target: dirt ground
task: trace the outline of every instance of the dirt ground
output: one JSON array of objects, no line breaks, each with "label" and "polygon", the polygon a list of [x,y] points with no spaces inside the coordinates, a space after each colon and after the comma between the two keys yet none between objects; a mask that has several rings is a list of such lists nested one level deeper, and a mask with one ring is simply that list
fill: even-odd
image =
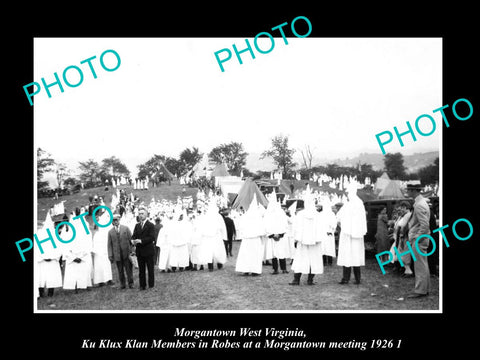
[{"label": "dirt ground", "polygon": [[[312,311],[325,310],[329,311],[396,310],[439,310],[439,278],[431,277],[432,290],[429,296],[418,299],[410,299],[406,297],[414,288],[414,278],[402,278],[392,271],[382,274],[374,257],[367,257],[367,265],[362,268],[362,282],[359,286],[352,283],[345,285],[338,284],[342,274],[342,268],[334,264],[324,268],[324,274],[315,276],[316,285],[310,286],[306,285],[306,276],[302,276],[300,287],[287,284],[293,279],[293,273],[273,275],[271,266],[264,265],[262,275],[254,277],[235,272],[235,261],[240,242],[234,242],[233,255],[221,270],[216,269],[211,272],[207,270],[163,273],[155,267],[155,287],[144,291],[138,290],[138,269],[134,269],[134,289],[120,289],[116,269],[113,269],[114,285],[96,286],[76,293],[72,290],[57,289],[52,297],[38,298],[38,310],[143,310],[156,311],[169,310],[173,311],[220,310],[259,310]],[[288,261],[287,269],[291,269]]]},{"label": "dirt ground", "polygon": [[[290,311],[347,311],[381,310],[385,311],[406,310],[439,310],[439,278],[431,277],[431,291],[428,297],[413,300],[406,297],[414,288],[414,278],[403,278],[389,269],[383,276],[373,253],[366,253],[366,266],[362,268],[362,282],[359,286],[352,283],[345,285],[338,284],[342,276],[342,268],[336,265],[335,258],[332,266],[325,266],[323,274],[315,276],[316,286],[306,286],[306,275],[302,276],[300,287],[288,285],[293,277],[293,273],[273,275],[271,266],[265,265],[261,277],[244,276],[235,272],[236,257],[240,245],[240,241],[235,241],[233,247],[233,255],[222,270],[189,271],[170,273],[162,273],[155,267],[155,288],[140,292],[138,288],[138,269],[134,269],[135,288],[122,290],[118,288],[119,283],[116,267],[112,268],[114,286],[94,287],[77,292],[57,289],[53,297],[38,298],[38,310],[97,310],[114,311],[118,310],[179,311],[215,310],[236,311],[275,311],[279,310]],[[56,203],[64,199],[67,213],[79,206],[87,205],[89,196],[96,194],[103,196],[108,206],[115,189],[94,188],[83,190],[79,193],[62,197],[58,200],[48,198],[38,199],[37,207],[39,224],[43,222],[47,210]],[[159,199],[165,198],[173,200],[182,195],[195,195],[197,190],[172,183],[144,191],[134,189],[133,193],[148,204],[152,198]],[[290,260],[286,268],[290,269]],[[127,192],[133,191],[128,187]]]}]

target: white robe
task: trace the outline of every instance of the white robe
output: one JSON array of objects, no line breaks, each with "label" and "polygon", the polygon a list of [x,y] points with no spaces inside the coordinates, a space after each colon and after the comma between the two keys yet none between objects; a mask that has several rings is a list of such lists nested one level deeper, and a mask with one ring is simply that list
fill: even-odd
[{"label": "white robe", "polygon": [[342,207],[337,214],[337,218],[340,223],[341,228],[340,232],[337,265],[349,267],[354,266],[365,266],[365,255],[364,236],[367,231],[366,217],[365,210],[362,200],[358,196],[354,195],[351,200],[346,202]]},{"label": "white robe", "polygon": [[[38,293],[38,288],[55,288],[62,287],[63,283],[60,264],[60,260],[64,248],[64,244],[56,239],[55,242],[56,247],[54,249],[53,244],[47,242],[42,244],[43,255],[40,250],[40,249],[36,244],[34,247],[34,259],[35,263],[34,270],[35,288]],[[49,230],[53,237],[55,237],[54,232],[55,226],[48,212],[42,228],[37,232],[39,240],[48,238],[47,229]]]},{"label": "white robe", "polygon": [[324,270],[323,263],[323,258],[322,247],[321,243],[317,243],[314,245],[305,245],[301,243],[298,243],[293,262],[291,268],[294,273],[299,273],[306,274],[310,273],[315,274],[322,274]]},{"label": "white robe", "polygon": [[291,258],[292,254],[291,253],[291,248],[290,239],[286,233],[284,236],[277,241],[272,239],[272,247],[273,257],[277,258],[278,259],[284,259]]},{"label": "white robe", "polygon": [[[62,287],[62,277],[60,263],[60,259],[61,255],[55,248],[50,250],[45,250],[43,255],[39,253],[38,249],[35,255],[36,265],[37,263],[36,269],[37,273],[36,277],[38,282],[38,288],[55,288]],[[37,249],[39,247],[34,247]]]},{"label": "white robe", "polygon": [[171,244],[169,258],[168,262],[170,267],[187,267],[189,264],[189,253],[188,248],[189,236],[191,236],[191,231],[188,220],[183,220],[179,221],[171,221],[167,230],[170,244]]},{"label": "white robe", "polygon": [[227,256],[223,240],[227,238],[225,222],[215,206],[211,209],[208,209],[206,214],[198,218],[197,229],[201,237],[201,248],[200,263],[202,264],[215,262],[217,263],[224,264],[227,262]]},{"label": "white robe", "polygon": [[335,241],[335,237],[334,235],[337,224],[337,220],[335,215],[331,209],[325,209],[320,212],[320,220],[324,229],[322,232],[322,250],[323,254],[329,256],[336,257]]},{"label": "white robe", "polygon": [[251,205],[248,211],[239,218],[239,237],[242,239],[237,257],[235,272],[262,274],[262,263],[264,256],[264,252],[265,248],[261,238],[266,235],[262,216],[258,210],[258,209]]},{"label": "white robe", "polygon": [[235,272],[252,273],[261,274],[262,272],[263,251],[264,249],[260,235],[259,237],[248,238],[242,237],[241,243],[237,257]]},{"label": "white robe", "polygon": [[170,269],[170,265],[169,261],[172,244],[171,243],[171,234],[172,230],[170,229],[172,225],[173,220],[169,219],[165,219],[163,222],[163,226],[160,230],[158,234],[157,241],[157,245],[160,249],[160,254],[159,258],[158,267],[161,270],[166,270]]},{"label": "white robe", "polygon": [[[78,230],[75,239],[65,247],[65,251],[63,254],[63,258],[65,261],[65,270],[63,286],[64,289],[84,289],[92,285],[92,268],[91,245],[92,247],[91,232],[88,236],[82,231]],[[73,261],[78,257],[81,261],[78,263]]]},{"label": "white robe", "polygon": [[323,239],[321,235],[324,228],[321,224],[319,213],[314,209],[312,210],[303,210],[298,213],[295,224],[294,233],[295,240],[297,240],[297,246],[291,268],[295,273],[301,273],[306,274],[310,273],[315,274],[323,274],[323,256],[321,239]]},{"label": "white robe", "polygon": [[195,265],[205,265],[208,263],[208,259],[206,258],[206,254],[202,245],[202,236],[198,230],[199,222],[198,218],[192,221],[192,236],[190,240],[190,261]]},{"label": "white robe", "polygon": [[263,261],[267,260],[271,260],[274,257],[273,252],[273,239],[266,236],[262,236],[261,239],[263,250]]},{"label": "white robe", "polygon": [[286,235],[286,236],[288,240],[288,245],[290,254],[290,258],[292,258],[293,260],[296,251],[295,242],[294,231],[296,220],[296,215],[294,214],[289,217],[288,222],[288,229]]},{"label": "white robe", "polygon": [[108,234],[109,228],[99,228],[93,235],[93,244],[92,248],[93,260],[93,284],[105,283],[112,280],[112,268],[111,263],[108,257]]},{"label": "white robe", "polygon": [[274,197],[269,203],[263,217],[265,225],[265,230],[267,235],[278,234],[283,234],[285,235],[277,240],[266,237],[264,241],[265,251],[264,260],[274,258],[281,259],[290,258],[291,255],[289,239],[287,234],[289,230],[289,218]]},{"label": "white robe", "polygon": [[353,238],[351,235],[340,232],[339,245],[338,254],[337,265],[349,267],[354,266],[365,266],[365,252],[364,241],[363,237]]}]

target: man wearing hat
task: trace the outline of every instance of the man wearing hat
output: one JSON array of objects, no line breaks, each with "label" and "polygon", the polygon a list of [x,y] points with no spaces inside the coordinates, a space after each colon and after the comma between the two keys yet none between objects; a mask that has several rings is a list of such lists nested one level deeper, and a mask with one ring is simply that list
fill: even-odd
[{"label": "man wearing hat", "polygon": [[120,224],[119,220],[121,216],[117,212],[113,217],[112,223],[113,227],[108,233],[108,254],[110,262],[116,264],[122,289],[126,288],[126,282],[124,268],[127,276],[129,288],[133,288],[133,274],[132,265],[129,256],[131,249],[130,241],[132,237],[130,229],[126,226]]},{"label": "man wearing hat", "polygon": [[236,232],[235,225],[233,219],[231,219],[229,215],[230,211],[228,208],[223,208],[220,213],[222,215],[224,222],[225,222],[227,239],[223,239],[227,256],[233,257],[231,256],[233,256],[232,252],[233,240],[236,236]]},{"label": "man wearing hat", "polygon": [[427,201],[420,193],[422,189],[421,185],[411,184],[407,184],[407,192],[409,197],[414,198],[413,212],[408,223],[409,232],[408,233],[408,238],[414,255],[415,287],[414,292],[407,297],[410,298],[417,298],[427,296],[430,288],[430,274],[429,270],[428,259],[424,254],[428,254],[429,238],[427,237],[422,237],[418,242],[418,250],[415,244],[418,237],[425,234],[430,235],[430,229],[429,223],[430,217],[430,210]]}]

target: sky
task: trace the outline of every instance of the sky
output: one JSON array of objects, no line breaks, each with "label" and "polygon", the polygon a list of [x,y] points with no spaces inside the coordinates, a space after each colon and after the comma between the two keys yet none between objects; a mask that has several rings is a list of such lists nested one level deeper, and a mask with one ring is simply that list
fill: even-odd
[{"label": "sky", "polygon": [[[437,120],[437,130],[429,137],[417,136],[417,142],[405,135],[403,148],[395,141],[386,146],[386,151],[408,153],[439,150],[442,128],[441,114],[432,112],[442,104],[442,38],[302,38],[288,38],[288,45],[280,38],[275,38],[275,46],[269,54],[261,54],[253,47],[255,59],[247,52],[242,54],[243,65],[238,63],[232,48],[233,43],[240,49],[246,48],[245,38],[35,38],[34,43],[34,81],[52,83],[56,71],[61,80],[65,68],[73,64],[82,70],[84,79],[78,87],[68,87],[62,81],[64,93],[56,85],[49,88],[53,97],[49,98],[44,88],[34,98],[35,146],[46,150],[56,161],[64,163],[74,171],[79,162],[92,158],[99,162],[105,157],[116,156],[136,175],[136,166],[156,154],[177,157],[183,149],[194,146],[207,153],[215,146],[232,141],[241,142],[248,153],[260,153],[270,147],[272,137],[280,134],[289,136],[291,147],[298,148],[310,145],[316,158],[354,157],[361,152],[381,152],[375,134],[398,127],[401,132],[407,130],[406,120],[414,126],[416,117],[427,113]],[[106,72],[99,63],[100,54],[109,49],[115,50],[122,60],[117,70]],[[225,71],[221,71],[213,53],[225,48],[230,48],[233,57],[223,64]],[[91,62],[97,76],[95,80],[88,66],[79,62],[96,55]],[[107,67],[116,66],[116,58],[108,52],[104,58]],[[68,70],[69,82],[78,82],[76,70]],[[270,40],[263,38],[258,43],[261,49],[270,48]]]}]

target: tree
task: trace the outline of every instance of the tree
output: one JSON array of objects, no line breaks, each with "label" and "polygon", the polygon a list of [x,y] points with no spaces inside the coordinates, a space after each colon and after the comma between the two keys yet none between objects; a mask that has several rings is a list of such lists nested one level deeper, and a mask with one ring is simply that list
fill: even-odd
[{"label": "tree", "polygon": [[381,175],[382,171],[378,171],[374,170],[372,164],[362,163],[364,164],[359,164],[358,169],[359,173],[358,171],[357,179],[361,182],[365,182],[366,177],[369,177],[372,182],[375,182],[377,178]]},{"label": "tree", "polygon": [[246,158],[248,154],[244,151],[242,143],[236,142],[232,142],[228,144],[222,144],[212,149],[210,153],[209,152],[209,157],[217,163],[226,163],[230,174],[239,176],[242,168],[246,163]]},{"label": "tree", "polygon": [[65,176],[69,175],[69,172],[65,164],[61,163],[57,163],[56,170],[55,170],[58,187],[62,187],[62,183],[65,177]]},{"label": "tree", "polygon": [[271,148],[265,151],[261,154],[260,159],[267,157],[272,157],[278,168],[282,170],[284,179],[286,178],[295,166],[297,164],[293,160],[293,154],[295,153],[295,149],[290,149],[288,145],[289,136],[276,135],[271,141]]},{"label": "tree", "polygon": [[305,152],[301,149],[299,149],[301,153],[305,169],[310,169],[312,168],[312,164],[313,156],[312,151],[309,145],[305,145]]},{"label": "tree", "polygon": [[110,179],[112,177],[116,179],[121,176],[130,177],[130,172],[125,164],[119,159],[112,155],[111,157],[103,159],[102,162],[100,174],[103,182],[106,179]]},{"label": "tree", "polygon": [[422,184],[434,184],[439,182],[439,158],[437,157],[432,165],[429,165],[418,170],[417,174]]},{"label": "tree", "polygon": [[55,161],[49,156],[52,156],[40,148],[37,148],[37,191],[44,190],[48,185],[48,181],[42,181],[44,173],[52,170],[54,165],[55,165]]},{"label": "tree", "polygon": [[402,153],[396,153],[392,154],[388,152],[384,157],[384,169],[387,173],[390,179],[396,179],[401,180],[405,178],[406,174],[406,170],[404,166],[404,161]]},{"label": "tree", "polygon": [[185,166],[183,162],[178,159],[173,158],[171,157],[167,157],[164,162],[164,164],[168,170],[172,173],[177,175],[177,176],[184,173],[185,171]]},{"label": "tree", "polygon": [[179,156],[179,160],[183,163],[184,167],[184,168],[182,173],[191,170],[201,159],[203,155],[203,154],[200,153],[198,148],[194,147],[192,147],[192,149],[187,148],[182,151]]},{"label": "tree", "polygon": [[268,178],[270,177],[270,171],[260,170],[258,170],[253,177],[253,180]]},{"label": "tree", "polygon": [[92,159],[90,159],[85,162],[79,162],[79,168],[81,172],[80,175],[80,179],[83,181],[87,182],[91,186],[95,185],[96,181],[97,183],[99,179],[99,174],[101,173],[101,169],[98,163]]},{"label": "tree", "polygon": [[160,164],[164,162],[166,158],[164,157],[166,156],[154,154],[153,157],[148,160],[144,163],[137,166],[139,170],[138,174],[138,178],[143,179],[147,177],[151,178],[158,172],[160,168]]},{"label": "tree", "polygon": [[72,186],[77,184],[77,180],[76,179],[72,177],[69,177],[64,180],[64,184],[67,186]]},{"label": "tree", "polygon": [[254,173],[248,169],[247,168],[243,168],[242,171],[243,171],[243,175],[245,178],[249,178],[249,177],[253,178],[255,175],[255,173]]},{"label": "tree", "polygon": [[334,163],[331,163],[326,165],[325,174],[331,177],[332,178],[336,178],[340,177],[343,173],[342,170],[339,165],[338,165]]},{"label": "tree", "polygon": [[[172,179],[168,173],[169,172],[177,173],[178,168],[181,164],[179,160],[161,155],[154,154],[154,156],[144,163],[137,166],[139,170],[138,174],[138,178],[142,179],[146,179],[146,177],[153,180],[156,183]],[[167,168],[168,172],[165,171],[165,168]]]}]

